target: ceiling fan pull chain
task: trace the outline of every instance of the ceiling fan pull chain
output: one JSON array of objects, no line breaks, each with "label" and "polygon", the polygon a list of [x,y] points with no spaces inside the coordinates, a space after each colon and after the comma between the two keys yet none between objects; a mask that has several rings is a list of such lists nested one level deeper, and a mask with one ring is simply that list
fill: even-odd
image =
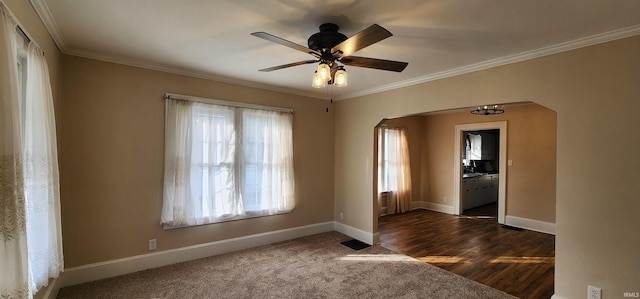
[{"label": "ceiling fan pull chain", "polygon": [[[332,105],[334,101],[333,99],[332,92],[333,87],[330,84],[327,89],[327,95],[330,100],[330,104]],[[328,112],[329,112],[329,107],[326,107],[325,111]]]}]

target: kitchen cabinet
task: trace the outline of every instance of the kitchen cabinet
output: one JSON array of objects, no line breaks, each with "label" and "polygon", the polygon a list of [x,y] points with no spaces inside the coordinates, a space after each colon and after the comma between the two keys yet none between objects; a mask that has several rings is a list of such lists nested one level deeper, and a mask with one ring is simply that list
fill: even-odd
[{"label": "kitchen cabinet", "polygon": [[477,176],[472,178],[464,178],[462,185],[462,192],[461,196],[462,200],[462,209],[465,210],[474,207],[478,206],[478,180]]},{"label": "kitchen cabinet", "polygon": [[496,135],[495,135],[491,133],[481,133],[482,138],[481,147],[481,160],[493,160],[497,158],[496,155]]},{"label": "kitchen cabinet", "polygon": [[498,186],[499,174],[488,174],[469,178],[463,178],[461,195],[462,201],[462,209],[465,210],[481,206],[495,202],[498,200]]}]

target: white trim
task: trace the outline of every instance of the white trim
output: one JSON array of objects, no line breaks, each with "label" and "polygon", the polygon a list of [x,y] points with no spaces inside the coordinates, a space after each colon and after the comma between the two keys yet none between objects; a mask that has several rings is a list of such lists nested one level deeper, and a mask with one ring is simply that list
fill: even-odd
[{"label": "white trim", "polygon": [[439,212],[448,214],[453,215],[454,213],[454,207],[449,205],[446,205],[435,203],[424,201],[415,201],[411,203],[411,208],[412,210],[419,209],[424,209]]},{"label": "white trim", "polygon": [[489,60],[460,67],[407,80],[384,85],[369,89],[345,94],[339,97],[338,100],[350,99],[410,86],[451,77],[483,70],[551,55],[616,40],[633,36],[640,34],[640,25],[633,26],[619,29],[553,45],[512,55]]},{"label": "white trim", "polygon": [[252,88],[256,88],[266,90],[294,95],[302,96],[319,99],[326,100],[326,94],[321,94],[279,86],[275,86],[261,83],[246,81],[219,76],[208,73],[184,69],[130,58],[117,57],[103,54],[92,53],[78,50],[68,50],[61,50],[63,54],[112,63],[133,67],[173,74],[208,80]]},{"label": "white trim", "polygon": [[555,294],[554,293],[550,299],[565,299],[561,297]]},{"label": "white trim", "polygon": [[505,224],[506,206],[507,162],[507,121],[498,121],[496,122],[490,122],[455,125],[454,164],[454,188],[453,192],[454,214],[458,215],[462,213],[462,208],[460,194],[461,188],[462,172],[461,165],[462,154],[461,147],[463,131],[470,131],[496,129],[500,129],[499,152],[499,165],[498,208],[498,223]]},{"label": "white trim", "polygon": [[165,93],[165,99],[176,99],[189,101],[209,104],[225,106],[244,108],[256,109],[274,111],[292,113],[294,113],[293,109],[262,105],[252,104],[240,102],[219,100],[215,99],[205,98],[193,96],[185,95],[170,93]]},{"label": "white trim", "polygon": [[334,223],[331,221],[322,223],[251,235],[218,241],[162,251],[80,266],[67,269],[61,274],[62,280],[61,287],[122,275],[139,271],[221,254],[292,239],[314,234],[331,231],[334,229]]},{"label": "white trim", "polygon": [[377,232],[373,234],[373,244],[380,244],[380,234],[381,233]]},{"label": "white trim", "polygon": [[507,215],[505,223],[507,225],[525,229],[545,233],[555,235],[556,229],[556,224],[554,223],[546,222],[530,219],[513,216]]},{"label": "white trim", "polygon": [[[33,296],[36,297],[46,299],[54,299],[56,298],[61,287],[61,280],[63,280],[59,277],[64,273],[60,273],[59,276],[50,280],[48,285],[42,288],[37,292],[37,296]],[[39,295],[42,293],[42,296]]]},{"label": "white trim", "polygon": [[[608,32],[593,35],[537,49],[499,58],[493,59],[411,79],[351,93],[347,93],[341,96],[336,96],[334,100],[344,100],[382,92],[469,73],[555,54],[628,37],[640,34],[640,24],[630,27],[618,29]],[[181,75],[250,87],[321,99],[326,99],[325,95],[305,91],[279,87],[259,83],[221,77],[202,72],[193,71],[146,62],[140,61],[134,59],[87,52],[67,48],[64,42],[64,38],[49,10],[44,0],[29,0],[61,52],[65,54],[120,64],[144,68],[159,71]]]},{"label": "white trim", "polygon": [[61,32],[58,27],[57,24],[52,16],[50,11],[45,1],[43,0],[30,0],[30,2],[40,19],[41,19],[47,30],[50,34],[57,47],[62,51],[66,48],[64,43],[64,39]]},{"label": "white trim", "polygon": [[373,233],[364,231],[359,229],[345,224],[340,222],[334,221],[334,230],[343,234],[351,237],[358,240],[371,245],[376,243],[376,236],[379,240],[379,235],[375,236]]}]

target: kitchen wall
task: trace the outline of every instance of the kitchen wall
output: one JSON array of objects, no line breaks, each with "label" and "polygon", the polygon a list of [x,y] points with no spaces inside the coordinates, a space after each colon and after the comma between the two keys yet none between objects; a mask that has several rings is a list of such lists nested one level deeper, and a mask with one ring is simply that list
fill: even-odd
[{"label": "kitchen wall", "polygon": [[[157,239],[158,251],[324,222],[333,220],[333,204],[334,114],[325,112],[326,101],[251,88],[65,55],[63,61],[63,99],[60,113],[65,122],[63,145],[64,150],[60,153],[62,208],[65,262],[66,268],[148,253],[148,239]],[[163,231],[160,220],[162,202],[164,130],[164,104],[163,95],[167,92],[294,109],[294,162],[296,185],[296,207],[293,213]]]},{"label": "kitchen wall", "polygon": [[[640,160],[629,158],[629,153],[640,146],[640,135],[636,132],[640,122],[637,112],[640,108],[640,90],[637,86],[640,69],[640,35],[516,63],[338,102],[336,112],[336,129],[335,220],[339,212],[344,212],[344,224],[375,235],[377,231],[377,219],[375,211],[373,147],[373,129],[381,119],[500,102],[508,103],[535,102],[557,112],[556,223],[556,249],[555,290],[557,298],[583,298],[589,284],[601,287],[603,292],[617,296],[637,289],[640,284],[640,260],[636,257],[640,248],[640,238],[636,238],[640,220],[638,216],[640,185],[632,171],[640,168]],[[524,160],[514,157],[514,167],[519,167]],[[513,213],[521,213],[527,209],[526,205],[516,209]],[[539,123],[532,123],[524,129],[531,129]],[[510,155],[522,155],[512,151]]]}]

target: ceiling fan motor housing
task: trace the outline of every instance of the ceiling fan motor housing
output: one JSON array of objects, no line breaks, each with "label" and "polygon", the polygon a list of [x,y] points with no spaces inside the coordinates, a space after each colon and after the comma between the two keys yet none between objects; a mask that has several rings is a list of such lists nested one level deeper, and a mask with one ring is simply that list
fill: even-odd
[{"label": "ceiling fan motor housing", "polygon": [[331,23],[326,23],[319,26],[320,32],[314,34],[309,37],[308,42],[308,47],[311,49],[322,52],[328,52],[330,49],[344,41],[348,38],[343,34],[338,32],[339,26],[335,24]]}]

